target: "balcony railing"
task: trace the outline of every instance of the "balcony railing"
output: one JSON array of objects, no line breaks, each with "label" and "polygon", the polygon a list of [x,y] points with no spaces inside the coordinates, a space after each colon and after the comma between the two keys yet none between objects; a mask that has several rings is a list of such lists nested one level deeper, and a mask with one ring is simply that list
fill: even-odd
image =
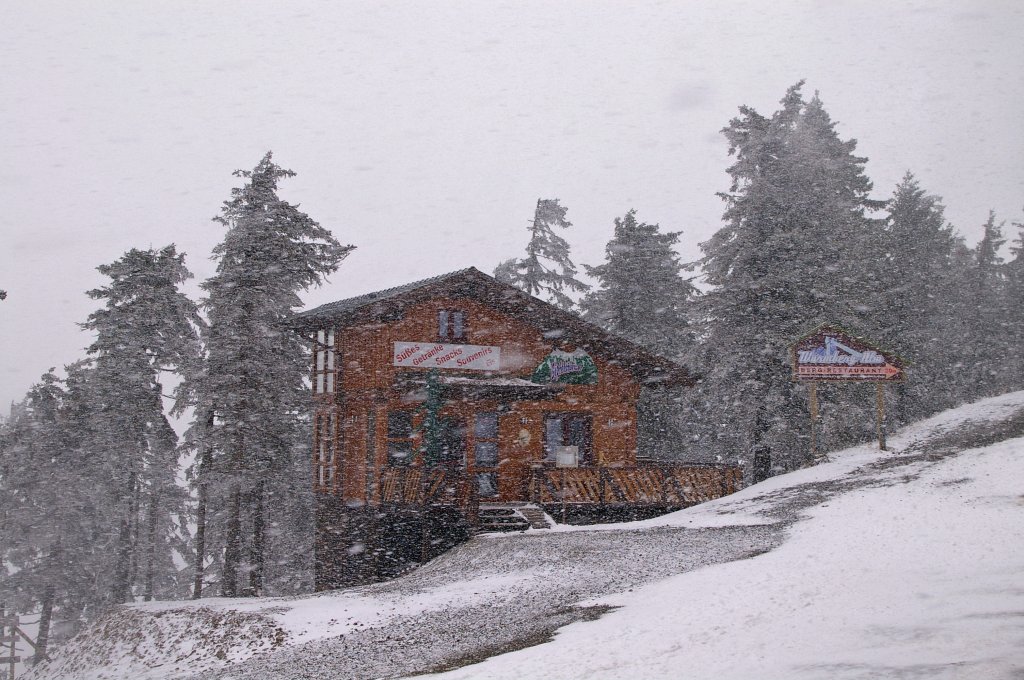
[{"label": "balcony railing", "polygon": [[464,471],[455,468],[445,467],[434,468],[426,471],[417,467],[385,467],[380,478],[381,503],[390,503],[424,505],[429,504],[462,505],[467,502],[471,494],[470,481]]},{"label": "balcony railing", "polygon": [[742,479],[741,469],[733,466],[697,466],[657,464],[638,467],[533,468],[529,488],[529,500],[539,504],[612,505],[683,507],[728,495],[738,490]]},{"label": "balcony railing", "polygon": [[[740,488],[742,477],[740,467],[661,464],[650,464],[636,467],[590,467],[566,468],[534,467],[526,480],[525,497],[513,499],[541,504],[584,505],[615,505],[685,507],[731,494]],[[453,505],[466,509],[478,502],[471,478],[462,469],[441,467],[426,471],[413,467],[387,467],[381,473],[381,502],[411,505]]]}]

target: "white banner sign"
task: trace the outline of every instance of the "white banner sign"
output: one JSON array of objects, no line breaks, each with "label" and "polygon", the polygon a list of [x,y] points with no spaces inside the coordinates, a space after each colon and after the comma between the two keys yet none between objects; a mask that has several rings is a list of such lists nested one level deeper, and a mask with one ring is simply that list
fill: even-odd
[{"label": "white banner sign", "polygon": [[403,367],[455,369],[493,371],[500,368],[500,347],[417,342],[394,342],[393,365]]}]

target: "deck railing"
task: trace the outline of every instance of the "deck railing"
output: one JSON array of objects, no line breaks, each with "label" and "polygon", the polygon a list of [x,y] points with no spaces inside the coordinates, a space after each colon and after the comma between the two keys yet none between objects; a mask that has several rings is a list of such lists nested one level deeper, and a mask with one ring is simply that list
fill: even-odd
[{"label": "deck railing", "polygon": [[[683,507],[728,495],[740,489],[742,478],[741,468],[734,466],[708,466],[655,463],[631,467],[595,467],[557,468],[534,466],[527,480],[526,498],[520,499],[542,504],[589,505],[622,505]],[[383,470],[380,479],[380,502],[410,505],[453,505],[468,509],[478,501],[471,478],[462,469],[441,467],[426,471],[413,467],[388,467]]]},{"label": "deck railing", "polygon": [[542,504],[600,505],[626,505],[683,507],[728,495],[738,490],[742,479],[741,469],[734,466],[704,466],[661,464],[651,464],[637,467],[533,468],[529,487],[529,501]]},{"label": "deck railing", "polygon": [[474,494],[468,476],[460,469],[448,467],[438,467],[426,471],[421,467],[387,467],[382,471],[380,479],[380,498],[383,503],[426,505],[434,504],[463,506],[470,501]]}]

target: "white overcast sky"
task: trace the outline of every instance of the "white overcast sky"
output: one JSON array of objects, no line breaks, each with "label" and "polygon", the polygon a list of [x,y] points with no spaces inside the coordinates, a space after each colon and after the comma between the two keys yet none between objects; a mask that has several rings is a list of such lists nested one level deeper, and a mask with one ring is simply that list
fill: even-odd
[{"label": "white overcast sky", "polygon": [[687,261],[699,257],[698,244],[719,228],[728,159],[720,131],[743,103],[770,115],[787,87],[804,77],[808,96],[817,89],[844,138],[857,138],[878,198],[886,198],[907,168],[916,173],[926,190],[944,196],[948,217],[973,244],[990,208],[1007,221],[1021,220],[1024,203],[1024,4],[1016,2],[353,2],[59,2],[4,0],[0,5],[0,286],[10,294],[0,305],[0,412],[50,366],[62,366],[81,357],[91,338],[76,327],[97,306],[83,292],[104,282],[94,268],[131,249],[177,243],[200,281],[214,271],[208,255],[224,230],[211,220],[236,183],[232,170],[252,167],[267,150],[299,175],[283,184],[281,193],[357,249],[326,286],[305,296],[314,305],[472,265],[489,272],[500,259],[521,254],[536,198],[561,198],[575,227],[568,235],[576,262],[599,263],[615,217],[635,207],[641,219],[683,232],[680,252]]}]

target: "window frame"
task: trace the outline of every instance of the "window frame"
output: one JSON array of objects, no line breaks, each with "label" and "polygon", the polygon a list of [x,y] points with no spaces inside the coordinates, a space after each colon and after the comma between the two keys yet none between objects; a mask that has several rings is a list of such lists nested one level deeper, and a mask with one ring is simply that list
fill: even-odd
[{"label": "window frame", "polygon": [[544,457],[541,462],[553,466],[556,462],[555,452],[550,437],[551,428],[549,423],[557,419],[560,420],[560,441],[555,445],[560,446],[567,446],[569,441],[573,422],[583,422],[587,425],[582,438],[582,444],[577,444],[579,448],[577,462],[578,467],[590,467],[595,464],[594,447],[594,417],[591,412],[583,411],[553,411],[544,413],[543,428],[543,445]]},{"label": "window frame", "polygon": [[314,414],[314,451],[315,483],[320,490],[327,491],[333,490],[337,476],[337,454],[338,444],[336,436],[337,432],[336,414],[322,412]]},{"label": "window frame", "polygon": [[[393,467],[408,467],[412,466],[416,451],[416,434],[415,411],[411,409],[388,409],[385,420],[385,450],[387,458],[387,465]],[[393,419],[398,416],[408,417],[408,434],[404,436],[394,436]],[[399,443],[406,443],[408,447],[408,455],[404,460],[393,455],[392,450],[393,445]]]},{"label": "window frame", "polygon": [[437,325],[438,337],[442,342],[451,341],[456,341],[465,342],[469,339],[468,316],[465,311],[460,309],[444,308],[437,311]]},{"label": "window frame", "polygon": [[337,392],[338,384],[338,360],[336,348],[337,336],[334,328],[321,328],[313,335],[313,350],[311,380],[313,395],[332,395]]}]

